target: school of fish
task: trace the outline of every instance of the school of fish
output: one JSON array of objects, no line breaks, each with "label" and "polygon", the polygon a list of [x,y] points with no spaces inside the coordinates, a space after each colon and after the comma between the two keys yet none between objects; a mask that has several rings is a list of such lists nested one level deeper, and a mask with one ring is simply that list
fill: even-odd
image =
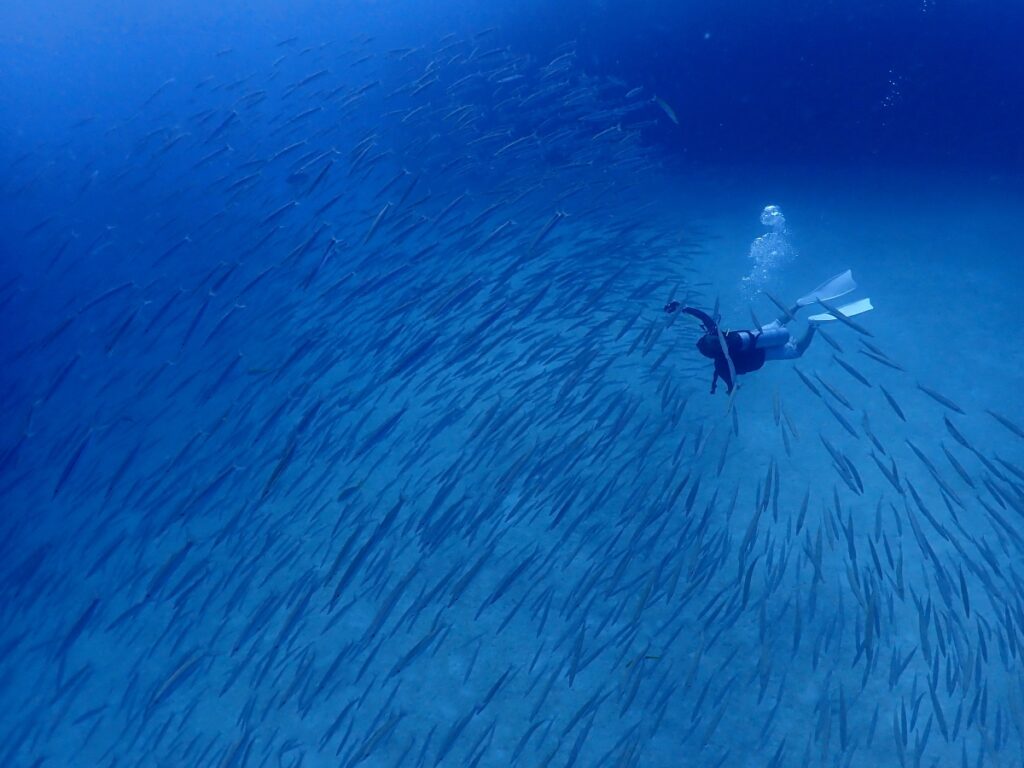
[{"label": "school of fish", "polygon": [[707,229],[661,208],[652,189],[671,170],[643,132],[653,121],[685,123],[686,112],[627,84],[586,75],[570,42],[547,62],[515,53],[491,29],[402,49],[365,37],[335,41],[282,38],[264,50],[218,52],[198,82],[167,79],[126,117],[92,116],[75,122],[65,142],[25,146],[0,183],[6,206],[53,213],[26,218],[0,278],[0,309],[5,323],[0,460],[0,764],[7,766],[415,766],[984,766],[1024,764],[1024,576],[1018,559],[1024,549],[1024,432],[1017,415],[957,401],[892,357],[874,319],[828,329],[803,360],[784,365],[786,386],[754,398],[755,377],[729,397],[708,397],[709,364],[693,350],[699,329],[661,311],[666,299],[707,307],[715,301]]}]

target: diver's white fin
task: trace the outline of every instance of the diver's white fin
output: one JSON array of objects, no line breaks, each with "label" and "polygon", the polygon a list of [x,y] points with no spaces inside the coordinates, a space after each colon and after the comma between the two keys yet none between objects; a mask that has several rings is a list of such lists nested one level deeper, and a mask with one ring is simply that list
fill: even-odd
[{"label": "diver's white fin", "polygon": [[846,270],[824,282],[808,294],[800,298],[796,303],[798,307],[808,306],[820,300],[830,301],[853,292],[857,287],[850,270]]},{"label": "diver's white fin", "polygon": [[[846,317],[853,317],[868,312],[874,308],[869,298],[865,298],[842,306],[836,310]],[[818,323],[832,321],[838,319],[829,313],[823,313],[811,316],[807,319],[811,322]]]}]

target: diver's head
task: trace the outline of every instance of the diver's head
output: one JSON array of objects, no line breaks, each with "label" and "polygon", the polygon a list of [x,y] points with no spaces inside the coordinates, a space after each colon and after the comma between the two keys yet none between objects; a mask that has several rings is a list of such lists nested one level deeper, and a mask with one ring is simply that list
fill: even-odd
[{"label": "diver's head", "polygon": [[706,333],[697,340],[697,348],[703,356],[713,359],[721,355],[721,346],[716,334]]},{"label": "diver's head", "polygon": [[[692,307],[683,307],[682,312],[697,318],[701,323],[705,334],[699,338],[696,346],[703,356],[714,359],[723,355],[720,341],[718,337],[719,333],[716,320],[702,310]],[[669,307],[665,306],[667,312]]]}]

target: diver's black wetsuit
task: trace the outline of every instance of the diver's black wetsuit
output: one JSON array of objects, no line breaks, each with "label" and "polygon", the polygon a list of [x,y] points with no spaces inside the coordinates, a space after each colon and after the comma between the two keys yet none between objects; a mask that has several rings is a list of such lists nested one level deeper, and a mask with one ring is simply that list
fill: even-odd
[{"label": "diver's black wetsuit", "polygon": [[[761,369],[766,359],[765,350],[756,347],[758,331],[730,331],[723,334],[730,359],[737,375],[749,373]],[[735,385],[731,375],[729,364],[724,354],[716,332],[714,335],[708,332],[705,336],[710,343],[698,346],[701,352],[714,360],[714,371],[711,387],[711,394],[715,393],[719,377],[726,383],[727,393],[731,393]],[[710,354],[704,351],[705,346],[709,347]]]},{"label": "diver's black wetsuit", "polygon": [[[713,395],[716,391],[718,379],[722,379],[726,384],[728,393],[732,392],[735,386],[729,360],[737,376],[761,369],[766,359],[765,349],[758,348],[757,341],[762,332],[745,330],[720,333],[716,322],[706,312],[686,306],[682,311],[699,319],[704,327],[705,333],[697,342],[697,346],[702,355],[714,360],[714,372],[710,391]],[[680,308],[679,302],[671,301],[665,307],[666,312],[672,313]],[[720,338],[724,338],[728,359],[725,354]]]},{"label": "diver's black wetsuit", "polygon": [[[723,335],[736,375],[748,374],[761,368],[765,363],[765,350],[757,348],[758,331],[730,331]],[[716,335],[710,339],[713,346],[711,357],[715,360],[715,372],[711,380],[711,391],[713,395],[720,379],[725,382],[725,391],[731,393],[736,384],[732,379],[728,361],[722,353],[722,346]]]}]

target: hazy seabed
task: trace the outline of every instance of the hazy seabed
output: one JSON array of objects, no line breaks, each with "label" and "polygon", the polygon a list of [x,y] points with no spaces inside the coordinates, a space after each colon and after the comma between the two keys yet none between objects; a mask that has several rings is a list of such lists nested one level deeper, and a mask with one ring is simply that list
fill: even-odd
[{"label": "hazy seabed", "polygon": [[[368,41],[344,52],[358,79],[317,63],[329,53],[284,42],[286,75],[269,52],[259,75],[225,74],[166,105],[157,91],[128,125],[129,140],[79,168],[33,168],[40,154],[16,160],[6,196],[25,195],[2,288],[6,324],[24,329],[4,346],[0,667],[1,755],[4,765],[430,766],[441,765],[886,765],[1014,765],[1022,762],[1020,520],[1024,513],[1019,233],[1024,201],[999,179],[885,170],[685,168],[665,163],[628,122],[666,117],[625,86],[588,81],[567,53],[540,65],[483,42],[446,39],[430,50],[377,50]],[[670,296],[709,308],[719,296],[726,328],[751,324],[740,284],[762,207],[780,204],[799,258],[779,273],[772,291],[790,299],[848,267],[877,308],[857,321],[872,335],[831,326],[798,363],[778,362],[743,380],[735,398],[708,395],[711,367],[695,353],[695,323],[661,311]],[[52,216],[30,207],[54,196],[65,202]],[[753,310],[767,321],[774,308],[764,299]]]}]

